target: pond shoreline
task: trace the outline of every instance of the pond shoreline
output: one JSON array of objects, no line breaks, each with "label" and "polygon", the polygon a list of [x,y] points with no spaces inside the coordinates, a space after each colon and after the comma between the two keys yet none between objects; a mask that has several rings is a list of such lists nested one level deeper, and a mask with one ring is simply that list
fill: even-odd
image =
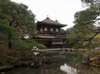
[{"label": "pond shoreline", "polygon": [[[84,67],[84,70],[86,70],[87,71],[88,69],[91,69],[91,67],[93,68],[96,69],[96,67],[93,67],[94,66],[88,65],[88,67],[85,67],[85,64],[82,64],[82,60],[84,59],[82,58],[83,57],[79,52],[67,53],[64,55],[64,58],[63,55],[62,56],[59,56],[57,57],[57,56],[49,57],[50,59],[49,60],[51,60],[51,63],[44,63],[40,65],[37,63],[37,66],[36,66],[36,63],[35,63],[31,66],[29,65],[29,63],[26,64],[25,62],[23,64],[21,63],[21,64],[18,64],[18,62],[16,64],[12,64],[12,65],[6,65],[6,66],[2,66],[0,67],[0,72],[5,72],[5,74],[7,73],[7,74],[19,74],[20,72],[21,74],[25,74],[23,73],[24,71],[27,72],[26,74],[33,74],[33,73],[35,70],[43,70],[41,72],[36,71],[36,73],[35,74],[41,74],[41,72],[43,71],[43,72],[47,72],[47,71],[49,72],[49,71],[51,72],[51,71],[54,71],[54,73],[53,74],[64,74],[60,70],[60,66],[63,65],[64,63],[67,63],[70,66],[77,69],[82,69],[80,70],[81,71],[83,70],[83,67]],[[85,69],[85,68],[87,68],[87,69]],[[27,72],[28,69],[28,72]],[[18,72],[18,73],[15,72]],[[49,74],[49,73],[46,73]],[[69,57],[71,57],[69,58]],[[99,72],[98,70],[97,70]],[[32,72],[30,73],[30,72]],[[80,73],[80,74],[82,74]],[[85,74],[83,73],[83,74]],[[50,61],[49,61],[50,62]],[[83,66],[82,65],[83,65]],[[87,66],[87,65],[86,65]],[[82,67],[81,66],[82,66]],[[45,70],[46,70],[46,71]],[[13,72],[13,73],[12,73]],[[29,73],[28,73],[29,72]],[[60,72],[60,73],[59,73]],[[95,74],[95,73],[94,73]]]}]

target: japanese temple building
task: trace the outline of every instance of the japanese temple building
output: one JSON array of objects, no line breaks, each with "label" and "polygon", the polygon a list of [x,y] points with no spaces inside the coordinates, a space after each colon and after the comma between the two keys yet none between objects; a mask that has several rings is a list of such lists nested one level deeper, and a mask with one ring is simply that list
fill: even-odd
[{"label": "japanese temple building", "polygon": [[48,48],[59,48],[66,47],[65,40],[66,36],[64,35],[66,35],[64,30],[61,28],[66,26],[67,25],[61,24],[56,20],[56,21],[51,20],[48,16],[47,18],[42,21],[38,21],[37,24],[37,33],[36,37],[37,41],[38,41],[43,44]]}]

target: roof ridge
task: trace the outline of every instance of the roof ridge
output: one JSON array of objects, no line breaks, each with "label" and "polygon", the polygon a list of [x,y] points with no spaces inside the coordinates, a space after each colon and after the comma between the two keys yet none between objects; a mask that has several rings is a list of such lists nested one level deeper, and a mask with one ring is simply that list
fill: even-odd
[{"label": "roof ridge", "polygon": [[57,21],[59,20],[55,20],[55,21],[51,19],[48,17],[47,18],[42,21],[42,22],[55,24],[61,24]]}]

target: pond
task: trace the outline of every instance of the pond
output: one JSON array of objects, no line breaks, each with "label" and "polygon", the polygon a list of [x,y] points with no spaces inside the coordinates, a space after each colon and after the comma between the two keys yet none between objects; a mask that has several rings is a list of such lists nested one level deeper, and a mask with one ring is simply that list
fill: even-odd
[{"label": "pond", "polygon": [[[21,68],[16,68],[7,72],[3,73],[4,74],[100,74],[100,68],[92,67],[82,65],[77,68],[73,68],[76,69],[77,73],[71,72],[72,73],[67,73],[65,70],[65,72],[60,69],[60,66],[55,68],[52,68],[48,66],[43,66],[39,68],[34,69],[36,68],[28,68],[30,67],[26,68],[25,67]],[[65,67],[65,69],[66,69],[66,68]],[[72,71],[73,71],[73,70],[72,69]]]},{"label": "pond", "polygon": [[80,65],[76,68],[68,65],[66,64],[60,66],[60,70],[61,70],[66,73],[69,74],[100,74],[100,68],[92,67],[93,66]]},{"label": "pond", "polygon": [[[100,68],[95,67],[91,66],[84,65],[80,63],[82,59],[82,56],[78,53],[68,53],[65,55],[61,55],[57,57],[58,56],[52,57],[50,55],[50,58],[52,58],[53,63],[48,64],[44,64],[37,68],[27,67],[15,68],[4,73],[1,74],[100,74]],[[63,69],[61,69],[62,66]],[[74,70],[71,70],[72,69]]]}]

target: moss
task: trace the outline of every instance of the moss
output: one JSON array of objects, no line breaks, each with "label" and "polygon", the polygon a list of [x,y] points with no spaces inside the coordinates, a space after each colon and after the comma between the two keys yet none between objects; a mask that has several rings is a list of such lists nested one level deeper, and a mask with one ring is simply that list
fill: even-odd
[{"label": "moss", "polygon": [[66,62],[70,64],[78,64],[82,62],[82,58],[83,58],[82,54],[78,52],[70,52],[72,53],[68,52],[69,53],[66,53],[65,57],[66,55]]}]

